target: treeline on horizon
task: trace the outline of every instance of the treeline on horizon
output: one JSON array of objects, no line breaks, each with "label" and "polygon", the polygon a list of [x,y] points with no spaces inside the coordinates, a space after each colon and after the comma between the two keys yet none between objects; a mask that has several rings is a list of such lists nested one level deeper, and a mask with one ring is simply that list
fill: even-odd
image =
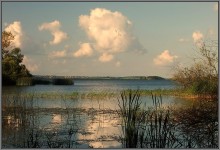
[{"label": "treeline on horizon", "polygon": [[100,77],[96,76],[92,77],[84,76],[48,76],[34,75],[31,77],[22,77],[17,79],[16,84],[16,85],[21,86],[29,86],[38,84],[45,85],[53,84],[54,85],[72,85],[74,84],[74,80],[81,80],[79,79],[86,80],[100,80],[98,79],[105,80],[109,80],[113,79],[118,80],[133,80],[131,79],[140,80],[167,80],[167,79],[157,76],[147,76],[149,77],[141,76],[136,76],[118,77]]},{"label": "treeline on horizon", "polygon": [[163,80],[172,79],[170,78],[165,78],[158,76],[64,76],[48,75],[33,75],[34,78],[38,78],[41,79],[39,78],[49,79],[58,78],[73,79],[139,79],[154,80]]}]

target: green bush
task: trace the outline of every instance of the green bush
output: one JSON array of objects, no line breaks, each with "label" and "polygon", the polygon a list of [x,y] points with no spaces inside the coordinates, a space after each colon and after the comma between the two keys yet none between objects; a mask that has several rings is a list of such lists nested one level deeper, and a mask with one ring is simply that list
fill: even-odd
[{"label": "green bush", "polygon": [[218,95],[218,82],[214,80],[206,79],[202,79],[204,80],[195,81],[191,84],[192,85],[186,88],[188,88],[188,92],[199,95],[214,96]]},{"label": "green bush", "polygon": [[193,94],[204,96],[206,96],[217,97],[218,93],[218,43],[212,43],[214,42],[208,43],[206,40],[205,43],[204,41],[200,47],[198,47],[198,48],[200,56],[196,58],[194,58],[194,63],[190,66],[187,67],[183,67],[177,66],[173,75],[173,79],[182,85],[184,89],[185,90]]}]

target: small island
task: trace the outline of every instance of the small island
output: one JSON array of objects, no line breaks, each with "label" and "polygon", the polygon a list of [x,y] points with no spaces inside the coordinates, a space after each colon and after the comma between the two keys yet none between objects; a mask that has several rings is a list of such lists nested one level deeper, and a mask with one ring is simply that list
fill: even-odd
[{"label": "small island", "polygon": [[158,76],[149,76],[145,78],[148,80],[167,80],[165,78]]}]

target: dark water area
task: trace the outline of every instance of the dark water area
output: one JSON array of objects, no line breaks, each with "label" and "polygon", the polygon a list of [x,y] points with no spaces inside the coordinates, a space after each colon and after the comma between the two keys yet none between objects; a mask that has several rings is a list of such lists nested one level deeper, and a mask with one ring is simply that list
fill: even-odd
[{"label": "dark water area", "polygon": [[[176,88],[178,85],[172,81],[168,80],[74,80],[74,85],[66,86],[45,85],[25,86],[8,86],[2,88],[2,148],[123,148],[123,145],[119,137],[123,137],[121,119],[118,113],[119,107],[120,93],[122,90],[131,89],[151,90],[158,89],[169,89]],[[171,106],[186,106],[191,104],[191,100],[168,96],[163,96],[163,107],[167,108]],[[75,97],[71,98],[63,96],[53,97],[40,97],[34,96],[40,93],[62,93],[66,94],[74,92],[80,93]],[[141,108],[146,108],[154,106],[151,96],[140,96]],[[94,93],[107,93],[104,97],[83,97],[80,95],[87,93]],[[31,93],[32,95],[28,97],[21,95]],[[110,93],[116,93],[113,97],[107,94]]]}]

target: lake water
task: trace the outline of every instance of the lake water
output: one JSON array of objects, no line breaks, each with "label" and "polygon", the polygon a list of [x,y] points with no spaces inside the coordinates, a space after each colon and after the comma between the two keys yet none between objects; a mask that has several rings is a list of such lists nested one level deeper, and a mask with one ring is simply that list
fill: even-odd
[{"label": "lake water", "polygon": [[126,89],[134,89],[132,90],[141,89],[149,90],[160,89],[171,89],[177,87],[176,83],[170,80],[137,80],[133,79],[127,80],[126,79],[122,80],[117,79],[113,80],[105,79],[101,79],[97,80],[93,79],[82,79],[80,80],[74,80],[74,85],[67,86],[57,85],[58,86],[52,85],[37,85],[33,86],[15,87],[11,86],[3,88],[3,95],[4,93],[15,92],[63,92],[67,93],[70,92],[78,92],[82,93],[89,92],[117,92]]},{"label": "lake water", "polygon": [[[118,139],[122,134],[120,117],[118,117],[117,110],[119,109],[118,100],[120,91],[128,89],[154,90],[155,89],[171,89],[177,87],[176,83],[169,80],[90,80],[75,80],[74,85],[68,86],[43,85],[27,86],[23,86],[19,87],[15,86],[2,87],[3,122],[2,129],[2,142],[3,148],[28,148],[32,147],[47,148],[98,148],[121,148],[122,144]],[[40,93],[59,93],[71,93],[76,92],[80,94],[75,97],[70,98],[66,97],[37,97],[33,96],[28,98],[22,97],[22,94],[27,93],[37,94]],[[183,105],[188,103],[188,100],[167,96],[163,96],[163,105]],[[153,102],[150,96],[145,96],[140,98],[142,102],[142,107],[147,107],[152,106]],[[90,93],[117,93],[113,96],[107,94],[105,97],[94,97],[80,96],[83,94],[88,94]],[[12,109],[4,110],[7,108],[14,108]]]}]

